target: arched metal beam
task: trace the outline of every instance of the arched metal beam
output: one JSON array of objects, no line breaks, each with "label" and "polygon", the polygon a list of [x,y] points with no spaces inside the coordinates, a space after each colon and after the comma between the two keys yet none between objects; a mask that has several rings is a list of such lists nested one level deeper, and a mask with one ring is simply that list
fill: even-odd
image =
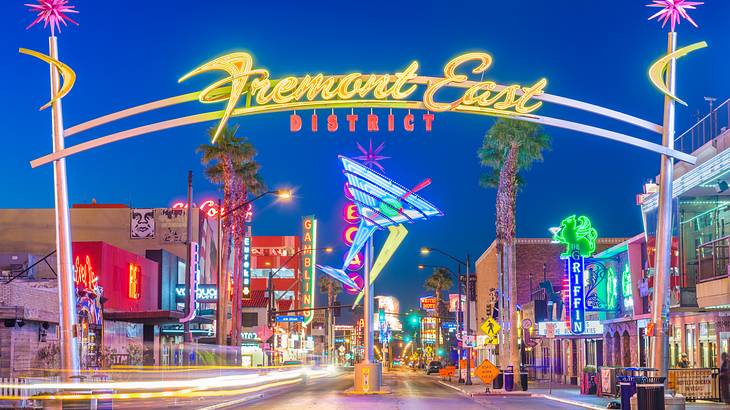
[{"label": "arched metal beam", "polygon": [[[35,168],[53,161],[108,144],[126,139],[176,127],[220,119],[224,115],[221,110],[187,116],[146,125],[111,134],[78,144],[41,157],[31,161],[31,167]],[[314,101],[236,108],[231,116],[242,116],[258,114],[292,111],[296,109],[359,108],[391,108],[425,110],[425,107],[421,101],[385,100],[344,100],[340,101]],[[513,118],[582,132],[610,139],[632,145],[694,164],[696,158],[680,151],[668,149],[662,145],[627,135],[591,126],[544,116],[528,114],[523,116],[513,116]],[[481,108],[464,105],[460,105],[453,108],[450,112],[455,112],[493,116],[502,114],[486,112]],[[91,121],[97,121],[97,125],[101,125],[101,118]],[[149,104],[162,104],[161,101]],[[169,106],[175,104],[168,101]]]}]

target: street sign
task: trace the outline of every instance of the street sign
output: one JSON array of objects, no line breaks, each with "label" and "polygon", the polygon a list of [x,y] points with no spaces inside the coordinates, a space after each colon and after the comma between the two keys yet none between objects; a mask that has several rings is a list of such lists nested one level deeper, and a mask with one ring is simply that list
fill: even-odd
[{"label": "street sign", "polygon": [[304,320],[304,316],[302,315],[285,315],[283,316],[276,316],[276,322],[303,322]]},{"label": "street sign", "polygon": [[480,330],[487,336],[486,340],[486,344],[490,344],[495,345],[499,344],[498,335],[501,328],[498,322],[491,317],[490,317],[480,326]]},{"label": "street sign", "polygon": [[475,375],[485,384],[491,384],[500,372],[498,368],[489,361],[485,360],[475,369]]},{"label": "street sign", "polygon": [[340,345],[339,349],[338,349],[340,353],[344,353],[346,349],[345,348],[343,345]]}]

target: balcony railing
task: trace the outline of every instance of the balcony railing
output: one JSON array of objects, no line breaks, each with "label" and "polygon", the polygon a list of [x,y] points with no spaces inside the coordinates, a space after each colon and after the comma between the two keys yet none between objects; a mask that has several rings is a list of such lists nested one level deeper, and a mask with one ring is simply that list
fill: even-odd
[{"label": "balcony railing", "polygon": [[708,242],[697,247],[698,274],[697,281],[702,282],[710,280],[728,277],[728,264],[730,261],[730,236],[725,236],[709,242]]},{"label": "balcony railing", "polygon": [[681,151],[687,153],[692,153],[730,128],[730,98],[723,102],[702,118],[695,124],[675,139],[675,147]]}]

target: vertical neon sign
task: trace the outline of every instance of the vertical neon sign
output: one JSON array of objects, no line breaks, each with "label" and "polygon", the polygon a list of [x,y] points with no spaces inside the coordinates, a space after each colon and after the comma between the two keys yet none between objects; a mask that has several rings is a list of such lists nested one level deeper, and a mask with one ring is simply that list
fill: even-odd
[{"label": "vertical neon sign", "polygon": [[578,251],[574,251],[566,261],[566,272],[568,275],[570,283],[569,293],[570,313],[570,318],[571,332],[575,334],[583,334],[585,329],[584,306],[584,281],[585,259]]},{"label": "vertical neon sign", "polygon": [[[314,307],[315,270],[316,262],[316,235],[317,231],[316,227],[317,223],[315,216],[311,215],[303,217],[302,262],[302,286],[301,290],[302,296],[302,309],[310,309]],[[308,325],[313,319],[313,310],[306,310],[303,314],[304,318],[303,325]]]},{"label": "vertical neon sign", "polygon": [[247,300],[251,298],[251,287],[250,283],[251,277],[251,262],[250,258],[251,250],[251,236],[246,235],[243,240],[243,256],[242,283],[242,298]]},{"label": "vertical neon sign", "polygon": [[141,268],[139,264],[129,263],[128,288],[128,298],[131,299],[136,300],[140,298],[141,291],[140,274]]}]

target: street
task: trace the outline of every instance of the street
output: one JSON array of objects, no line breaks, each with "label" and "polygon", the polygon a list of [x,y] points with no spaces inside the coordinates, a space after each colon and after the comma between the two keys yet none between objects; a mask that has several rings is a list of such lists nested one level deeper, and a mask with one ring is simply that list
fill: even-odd
[{"label": "street", "polygon": [[[414,409],[457,409],[461,410],[480,409],[520,409],[535,408],[539,405],[540,409],[569,409],[574,407],[542,399],[526,397],[500,397],[471,399],[454,390],[439,383],[437,376],[427,376],[420,372],[414,372],[407,370],[400,370],[384,374],[384,383],[391,389],[391,393],[376,395],[349,395],[344,392],[353,385],[352,372],[341,373],[337,376],[315,380],[306,385],[296,384],[250,395],[229,397],[207,397],[193,400],[189,399],[165,400],[163,407],[191,409],[230,409],[243,408],[255,410],[290,409],[314,409],[321,410],[336,409],[359,410]],[[163,402],[156,400],[147,402],[132,401],[120,404],[115,403],[115,408],[160,408]]]}]

